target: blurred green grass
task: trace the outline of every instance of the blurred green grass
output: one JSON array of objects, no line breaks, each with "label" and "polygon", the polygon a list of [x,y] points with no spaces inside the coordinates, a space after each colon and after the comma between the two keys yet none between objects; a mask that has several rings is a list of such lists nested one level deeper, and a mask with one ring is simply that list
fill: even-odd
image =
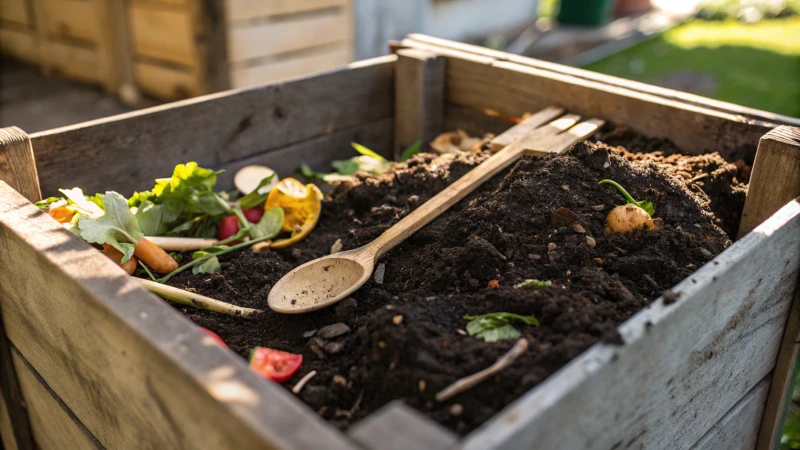
[{"label": "blurred green grass", "polygon": [[674,28],[651,40],[589,65],[584,68],[602,73],[659,85],[677,72],[713,80],[712,86],[692,86],[690,76],[689,85],[676,88],[721,100],[800,118],[800,15],[787,18],[766,19],[754,24],[745,24],[732,19],[721,21],[694,20]]}]

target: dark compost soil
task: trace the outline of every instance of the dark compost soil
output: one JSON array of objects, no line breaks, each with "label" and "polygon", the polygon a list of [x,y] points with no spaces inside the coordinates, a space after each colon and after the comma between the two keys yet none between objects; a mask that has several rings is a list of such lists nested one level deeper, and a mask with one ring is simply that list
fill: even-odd
[{"label": "dark compost soil", "polygon": [[[323,215],[313,234],[289,249],[259,253],[246,251],[222,257],[222,272],[211,275],[181,274],[169,283],[238,305],[267,309],[259,320],[249,321],[186,308],[179,308],[197,323],[219,334],[233,350],[244,356],[256,345],[304,354],[303,367],[285,385],[288,389],[310,370],[318,371],[298,396],[322,416],[343,429],[398,397],[456,432],[467,433],[595,343],[603,341],[620,343],[615,327],[729,246],[744,199],[743,168],[725,162],[718,154],[684,158],[665,147],[629,148],[662,153],[643,155],[602,144],[580,143],[564,156],[524,157],[382,258],[385,270],[382,285],[373,280],[336,307],[294,317],[269,312],[266,297],[274,283],[295,266],[329,253],[332,245],[340,238],[345,250],[364,245],[488,156],[488,152],[417,156],[382,177],[359,176],[354,182],[336,187],[323,204]],[[512,346],[514,341],[488,343],[465,335],[465,314],[475,315],[498,311],[536,315],[541,325],[520,328],[530,344],[528,351],[504,372],[445,403],[436,403],[433,395],[454,381],[488,367]],[[625,201],[614,189],[597,183],[607,177],[625,186],[635,198],[652,200],[664,229],[631,237],[604,233],[604,218],[609,210]],[[336,337],[307,336],[310,332],[341,321],[351,330]],[[525,279],[549,280],[559,286],[539,289],[512,287]],[[491,280],[500,281],[497,289],[487,288]],[[704,172],[709,176],[686,183]]]}]

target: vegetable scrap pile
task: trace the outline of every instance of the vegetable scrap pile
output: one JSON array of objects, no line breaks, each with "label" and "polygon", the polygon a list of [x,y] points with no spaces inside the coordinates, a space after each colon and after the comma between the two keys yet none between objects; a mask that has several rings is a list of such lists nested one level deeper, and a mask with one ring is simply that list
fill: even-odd
[{"label": "vegetable scrap pile", "polygon": [[[283,384],[322,416],[343,429],[398,397],[458,433],[468,433],[596,342],[621,343],[615,327],[732,244],[712,209],[741,208],[726,195],[702,194],[685,178],[664,167],[672,161],[639,160],[605,144],[579,143],[565,155],[523,158],[383,257],[377,265],[374,277],[361,289],[332,308],[294,317],[268,311],[251,321],[180,307],[194,321],[220,335],[231,349],[246,357],[258,346],[302,356],[302,366]],[[480,139],[466,145],[457,133],[443,140],[452,146],[440,154],[419,154],[378,173],[368,170],[343,175],[325,201],[315,231],[288,248],[227,254],[219,258],[221,271],[209,274],[180,273],[168,283],[244,307],[264,309],[270,288],[293,267],[330,253],[363,246],[488,157]],[[514,362],[470,390],[437,397],[446,388],[491,366],[518,347]],[[641,225],[618,232],[607,230],[613,209],[647,206],[651,202],[652,211],[636,211]],[[729,187],[739,185],[735,169],[706,174],[706,181],[722,177]],[[296,361],[268,354],[258,360],[275,360],[282,367],[294,367]],[[695,179],[707,165],[689,174]],[[730,167],[717,154],[721,167]]]}]

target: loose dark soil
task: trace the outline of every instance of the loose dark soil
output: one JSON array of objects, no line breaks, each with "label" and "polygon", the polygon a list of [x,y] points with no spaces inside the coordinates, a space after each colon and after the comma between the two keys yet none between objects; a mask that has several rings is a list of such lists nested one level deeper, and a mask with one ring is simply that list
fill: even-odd
[{"label": "loose dark soil", "polygon": [[[373,280],[336,307],[295,317],[269,312],[265,299],[273,284],[295,266],[326,254],[339,238],[345,250],[364,245],[490,155],[486,152],[442,155],[419,155],[382,177],[362,176],[333,190],[323,206],[323,215],[316,229],[307,239],[289,249],[262,253],[242,252],[222,258],[222,273],[210,275],[182,274],[169,283],[235,304],[268,310],[259,320],[249,321],[191,309],[180,309],[199,324],[219,334],[233,350],[245,356],[254,345],[304,354],[303,367],[285,386],[289,388],[312,369],[319,373],[303,389],[300,398],[325,418],[343,429],[398,397],[459,434],[475,428],[593,344],[602,341],[621,343],[615,327],[729,246],[743,202],[742,170],[714,155],[681,158],[663,143],[649,147],[627,138],[630,152],[602,144],[580,143],[565,155],[523,158],[383,257],[380,263],[386,270],[381,284]],[[531,346],[517,362],[494,378],[442,404],[434,401],[434,395],[452,382],[487,367],[512,346],[514,341],[487,343],[465,335],[465,316],[501,311],[536,316],[541,325],[520,328]],[[597,184],[607,177],[625,186],[635,198],[652,200],[664,229],[629,237],[604,233],[604,218],[609,210],[625,201],[613,188]],[[512,287],[525,279],[550,280],[558,286],[538,289]],[[345,323],[350,330],[335,337],[322,328],[337,323]],[[648,155],[636,154],[638,150],[662,152]],[[491,280],[499,281],[499,288],[489,289]],[[709,173],[708,177],[688,182],[702,173]],[[713,211],[726,211],[717,218]]]}]

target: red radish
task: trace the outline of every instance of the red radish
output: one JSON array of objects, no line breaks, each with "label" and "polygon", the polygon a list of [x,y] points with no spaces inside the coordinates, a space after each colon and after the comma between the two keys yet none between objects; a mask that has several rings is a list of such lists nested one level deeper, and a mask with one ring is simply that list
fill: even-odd
[{"label": "red radish", "polygon": [[200,329],[210,336],[212,339],[220,345],[227,348],[226,344],[218,335],[211,331],[205,328],[201,327],[200,328]]},{"label": "red radish", "polygon": [[[224,240],[236,234],[239,230],[239,224],[237,216],[228,216],[221,221],[218,230],[218,240]],[[258,223],[264,215],[264,211],[259,208],[249,208],[241,210],[245,217],[250,223]]]},{"label": "red radish", "polygon": [[251,369],[264,377],[280,383],[287,381],[295,374],[302,364],[303,357],[299,354],[294,354],[263,347],[256,347],[251,352],[249,360]]}]

